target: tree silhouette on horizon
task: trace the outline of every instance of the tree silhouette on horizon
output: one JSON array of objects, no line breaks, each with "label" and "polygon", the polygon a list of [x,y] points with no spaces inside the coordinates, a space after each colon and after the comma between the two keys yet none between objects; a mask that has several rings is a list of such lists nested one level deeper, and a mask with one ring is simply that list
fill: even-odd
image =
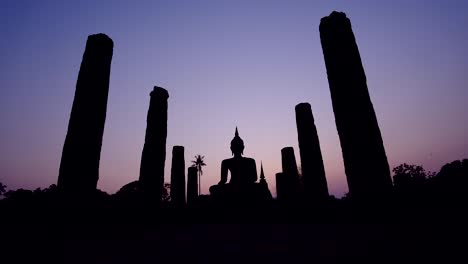
[{"label": "tree silhouette on horizon", "polygon": [[6,194],[6,190],[7,186],[0,182],[0,196],[2,196],[5,192]]},{"label": "tree silhouette on horizon", "polygon": [[196,167],[198,171],[199,185],[199,195],[201,195],[201,175],[203,175],[202,167],[206,165],[204,161],[204,156],[202,156],[199,154],[193,157],[196,159],[191,161],[193,163],[192,166],[192,167]]}]

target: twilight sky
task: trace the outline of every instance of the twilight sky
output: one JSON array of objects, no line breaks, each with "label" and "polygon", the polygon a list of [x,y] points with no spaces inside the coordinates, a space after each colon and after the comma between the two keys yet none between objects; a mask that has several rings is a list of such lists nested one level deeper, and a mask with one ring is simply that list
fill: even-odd
[{"label": "twilight sky", "polygon": [[402,162],[419,164],[434,172],[447,162],[468,157],[468,73],[468,29],[468,1],[414,1],[400,0],[386,1],[247,1],[192,0],[180,1],[103,1],[91,0],[69,1],[1,0],[0,9],[0,180],[11,189],[45,187],[56,181],[80,64],[88,35],[102,32],[114,39],[114,48],[106,122],[101,157],[99,188],[112,194],[123,185],[137,179],[145,133],[149,94],[155,84],[169,90],[168,133],[165,180],[169,182],[172,145],[185,145],[186,168],[196,154],[204,155],[207,164],[202,177],[202,193],[207,193],[209,186],[219,181],[221,160],[232,156],[229,147],[236,125],[246,145],[244,155],[256,159],[258,171],[262,160],[271,191],[276,194],[274,173],[281,171],[280,149],[292,145],[299,162],[294,108],[297,103],[307,102],[311,104],[319,136],[330,193],[341,197],[347,190],[340,145],[336,129],[318,29],[320,19],[335,10],[345,12],[351,20],[366,73],[370,94],[379,123],[391,169]]}]

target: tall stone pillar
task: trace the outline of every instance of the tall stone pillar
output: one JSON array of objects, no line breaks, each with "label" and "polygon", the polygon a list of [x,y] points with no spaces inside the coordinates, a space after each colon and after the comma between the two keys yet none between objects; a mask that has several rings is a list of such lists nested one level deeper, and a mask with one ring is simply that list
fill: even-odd
[{"label": "tall stone pillar", "polygon": [[58,178],[58,187],[65,193],[71,193],[80,194],[90,193],[96,190],[97,183],[99,176],[99,167],[101,148],[105,122],[109,85],[112,55],[113,55],[113,41],[106,34],[98,34],[88,36],[86,47],[84,52],[76,86],[75,94],[66,137],[63,149]]},{"label": "tall stone pillar", "polygon": [[171,187],[170,191],[171,199],[172,204],[177,207],[183,207],[185,204],[185,169],[184,150],[184,146],[173,146],[172,156],[171,179]]},{"label": "tall stone pillar", "polygon": [[390,191],[392,186],[389,167],[383,143],[373,106],[370,99],[366,82],[366,78],[359,52],[351,26],[350,21],[344,13],[332,12],[330,16],[322,18],[319,29],[331,95],[336,124],[340,140],[347,179],[351,197],[360,199],[385,195]]},{"label": "tall stone pillar", "polygon": [[164,186],[164,173],[166,153],[167,123],[167,117],[168,101],[169,93],[163,88],[155,86],[153,90],[150,94],[150,103],[147,118],[147,124],[145,140],[142,155],[140,169],[140,175],[139,179],[141,188],[144,196],[147,201],[152,201],[155,205],[159,205],[161,201],[161,197]]},{"label": "tall stone pillar", "polygon": [[295,108],[298,137],[302,174],[302,179],[304,190],[304,195],[308,202],[319,202],[327,199],[329,195],[322,156],[317,132],[310,104],[308,103],[299,103]]},{"label": "tall stone pillar", "polygon": [[197,199],[198,195],[198,185],[197,181],[198,177],[197,175],[198,171],[196,167],[189,167],[188,169],[187,182],[187,204],[192,205],[194,204]]}]

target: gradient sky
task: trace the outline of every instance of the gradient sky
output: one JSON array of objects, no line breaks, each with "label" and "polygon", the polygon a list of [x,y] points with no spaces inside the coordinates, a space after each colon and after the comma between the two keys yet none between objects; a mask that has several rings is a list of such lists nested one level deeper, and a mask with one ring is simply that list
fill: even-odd
[{"label": "gradient sky", "polygon": [[256,159],[258,169],[262,160],[271,192],[276,193],[274,173],[281,171],[280,149],[292,145],[299,161],[294,108],[297,103],[307,102],[311,104],[319,136],[330,192],[340,198],[347,190],[340,145],[336,129],[318,29],[320,19],[335,10],[345,12],[351,20],[367,76],[369,91],[379,123],[391,169],[402,162],[419,164],[434,172],[447,162],[468,157],[468,86],[468,29],[468,1],[285,1],[203,1],[101,1],[93,0],[69,1],[1,0],[0,8],[0,180],[11,189],[45,187],[56,182],[62,149],[67,129],[80,64],[88,35],[102,32],[114,39],[114,48],[106,122],[102,150],[98,188],[113,193],[125,184],[137,179],[145,133],[149,94],[155,84],[164,87],[170,92],[165,180],[169,182],[172,145],[185,145],[186,168],[196,154],[204,155],[207,164],[202,177],[202,192],[207,194],[209,186],[219,181],[221,160],[232,156],[229,147],[236,125],[246,145],[244,155]]}]

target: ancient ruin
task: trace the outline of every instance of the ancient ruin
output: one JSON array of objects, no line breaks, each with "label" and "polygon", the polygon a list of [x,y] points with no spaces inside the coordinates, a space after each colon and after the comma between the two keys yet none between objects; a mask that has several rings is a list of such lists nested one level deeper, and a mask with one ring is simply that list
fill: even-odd
[{"label": "ancient ruin", "polygon": [[299,173],[298,172],[296,160],[293,147],[284,147],[281,151],[282,163],[282,167],[283,173],[288,174],[292,177],[298,178]]},{"label": "ancient ruin", "polygon": [[171,202],[175,207],[183,207],[185,204],[185,169],[184,150],[184,146],[173,146],[172,156],[171,179],[171,186],[170,190]]},{"label": "ancient ruin", "polygon": [[166,154],[167,120],[168,99],[169,95],[167,91],[163,88],[155,86],[153,90],[150,94],[150,103],[147,118],[147,126],[144,146],[141,160],[139,181],[144,197],[157,205],[160,203],[162,191],[164,187],[164,173]]},{"label": "ancient ruin", "polygon": [[98,34],[88,36],[86,47],[84,52],[76,86],[75,94],[66,137],[63,149],[58,178],[58,188],[65,193],[69,194],[73,193],[82,195],[91,193],[95,191],[99,177],[99,168],[102,140],[106,115],[107,104],[110,74],[113,51],[113,41],[106,34]]},{"label": "ancient ruin", "polygon": [[[221,179],[219,183],[210,187],[210,192],[214,199],[219,202],[231,205],[239,205],[241,204],[245,206],[265,201],[269,198],[264,196],[267,192],[261,189],[268,185],[256,183],[258,178],[255,160],[251,158],[243,157],[244,143],[240,137],[236,126],[234,139],[232,139],[230,148],[234,157],[222,161],[221,166]],[[228,178],[228,171],[230,174],[230,179],[229,183],[227,182]]]},{"label": "ancient ruin", "polygon": [[303,189],[304,187],[304,198],[309,202],[315,203],[327,199],[329,195],[324,166],[317,132],[310,104],[308,103],[300,103],[295,107],[298,138],[301,166]]},{"label": "ancient ruin", "polygon": [[360,198],[381,196],[387,194],[390,190],[392,185],[388,163],[381,135],[372,103],[368,91],[365,74],[359,52],[351,26],[350,20],[342,12],[332,12],[329,16],[321,19],[320,28],[320,35],[334,111],[336,124],[341,144],[345,168],[350,194],[354,198]]},{"label": "ancient ruin", "polygon": [[296,201],[299,196],[300,192],[300,182],[298,170],[295,156],[293,147],[285,147],[281,149],[282,165],[282,175],[279,176],[283,178],[281,181],[283,186],[279,187],[283,189],[283,194],[284,200],[287,200],[289,202]]},{"label": "ancient ruin", "polygon": [[[351,198],[377,197],[387,195],[391,188],[391,179],[384,147],[376,117],[367,88],[366,79],[359,52],[351,27],[351,23],[344,13],[334,12],[329,16],[322,18],[320,25],[320,35],[332,99],[335,120],[340,140]],[[113,41],[104,34],[89,35],[78,78],[73,105],[59,172],[58,187],[66,193],[83,193],[95,191],[99,175],[99,162],[106,111],[111,61],[113,52]],[[299,174],[293,148],[289,147],[281,149],[282,171],[276,175],[278,194],[278,199],[286,201],[301,201],[311,204],[326,200],[329,196],[323,161],[316,127],[310,104],[302,102],[295,107],[301,169]],[[144,147],[142,153],[138,189],[145,201],[152,205],[159,205],[164,191],[164,172],[166,156],[168,93],[164,88],[155,86],[150,96]],[[231,143],[232,158],[222,160],[220,182],[209,189],[214,200],[251,201],[264,196],[271,197],[261,164],[260,180],[257,184],[257,167],[254,159],[243,157],[244,144],[236,128],[235,135]],[[176,145],[173,149],[171,173],[171,199],[174,206],[179,207],[185,205],[185,171],[184,148]],[[199,194],[196,189],[201,184],[193,174],[196,169],[189,169],[187,184],[187,200],[194,201]]]},{"label": "ancient ruin", "polygon": [[260,188],[262,191],[262,192],[261,196],[268,200],[272,199],[272,196],[270,191],[268,187],[268,184],[265,178],[263,167],[263,163],[261,163],[260,178],[259,182]]},{"label": "ancient ruin", "polygon": [[197,175],[198,171],[196,167],[190,167],[188,168],[187,179],[187,203],[188,205],[192,205],[196,202],[198,195],[198,186]]},{"label": "ancient ruin", "polygon": [[275,174],[276,186],[276,199],[281,202],[285,201],[287,198],[287,194],[285,193],[287,185],[285,182],[285,178],[283,173],[281,172]]}]

